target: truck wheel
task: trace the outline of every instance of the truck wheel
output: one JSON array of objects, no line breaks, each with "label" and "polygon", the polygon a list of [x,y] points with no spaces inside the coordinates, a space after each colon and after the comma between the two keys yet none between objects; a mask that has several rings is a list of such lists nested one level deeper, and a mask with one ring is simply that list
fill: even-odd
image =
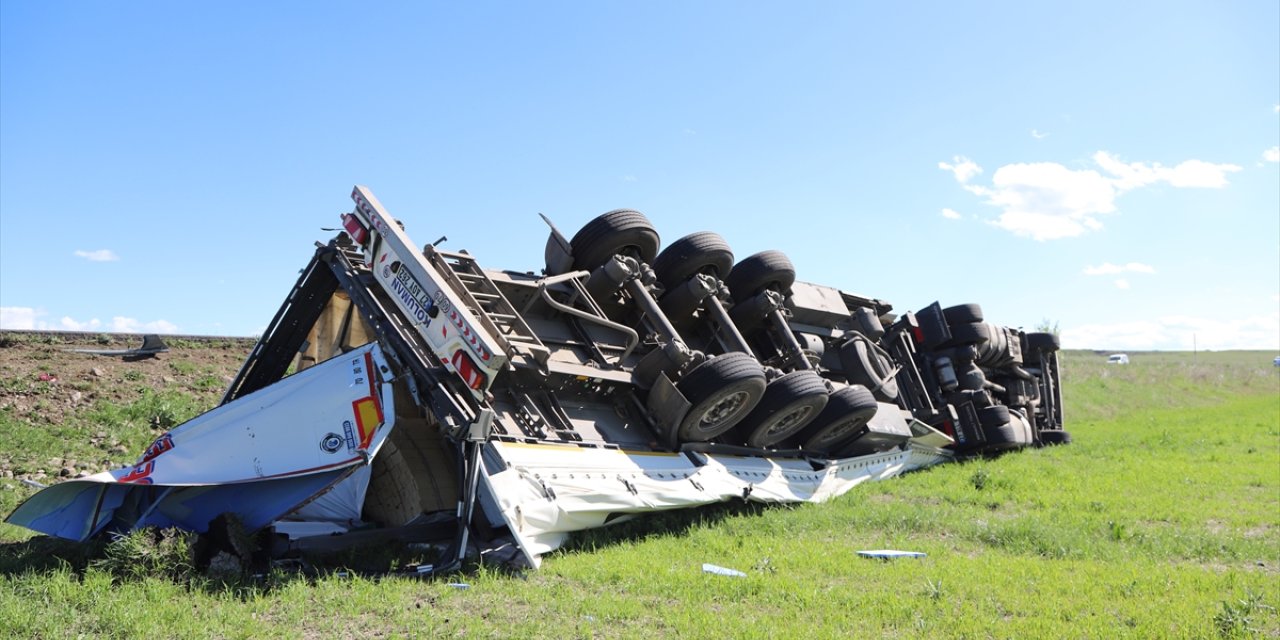
[{"label": "truck wheel", "polygon": [[728,275],[734,264],[734,256],[727,242],[719,235],[713,232],[697,232],[681,238],[667,247],[654,259],[652,266],[659,281],[669,290],[683,283],[694,275],[706,273],[722,280]]},{"label": "truck wheel", "polygon": [[987,342],[990,338],[990,332],[987,324],[980,323],[969,323],[965,324],[958,324],[949,326],[952,338],[947,345],[975,345]]},{"label": "truck wheel", "polygon": [[978,420],[986,442],[983,448],[990,451],[998,451],[1012,448],[1020,444],[1015,426],[1011,422],[1010,415],[1007,407],[1000,405],[994,405],[977,409]]},{"label": "truck wheel", "polygon": [[770,289],[787,294],[796,277],[794,266],[786,255],[777,250],[766,250],[747,257],[734,266],[725,280],[735,302],[741,302],[753,297],[764,289]]},{"label": "truck wheel", "polygon": [[828,392],[824,380],[813,370],[800,370],[785,374],[770,382],[755,410],[739,425],[737,432],[748,447],[762,448],[781,442],[802,429],[818,416],[828,402]]},{"label": "truck wheel", "polygon": [[1002,426],[986,426],[982,427],[983,432],[986,442],[984,449],[990,451],[1000,451],[1015,448],[1021,444],[1018,439],[1015,429],[1012,424],[1007,424]]},{"label": "truck wheel", "polygon": [[645,263],[651,262],[657,254],[660,238],[650,221],[639,211],[619,209],[604,213],[586,224],[570,241],[575,268],[590,271],[604,264],[615,255],[622,254],[634,257]]},{"label": "truck wheel", "polygon": [[942,313],[948,324],[954,325],[963,324],[979,323],[983,322],[983,313],[979,304],[964,304],[950,307],[943,309]]},{"label": "truck wheel", "polygon": [[678,427],[677,435],[680,442],[702,442],[710,440],[735,426],[753,410],[764,394],[767,381],[761,365],[748,354],[735,352],[711,358],[685,375],[676,386],[692,406]]},{"label": "truck wheel", "polygon": [[1041,444],[1045,446],[1062,445],[1071,443],[1072,439],[1068,431],[1061,430],[1044,430],[1039,433]]},{"label": "truck wheel", "polygon": [[364,519],[390,527],[404,525],[422,513],[421,499],[417,483],[407,462],[392,439],[388,437],[374,458],[362,514]]},{"label": "truck wheel", "polygon": [[871,392],[861,385],[851,385],[838,389],[831,393],[826,406],[818,416],[797,438],[802,448],[806,450],[824,454],[832,452],[854,435],[876,414],[878,407],[877,401]]},{"label": "truck wheel", "polygon": [[1008,407],[1001,405],[992,405],[977,409],[979,423],[984,427],[991,426],[1007,425],[1010,421],[1010,415]]},{"label": "truck wheel", "polygon": [[1052,333],[1038,332],[1030,332],[1025,334],[1024,339],[1027,351],[1046,351],[1053,352],[1060,350],[1060,342],[1058,336]]}]

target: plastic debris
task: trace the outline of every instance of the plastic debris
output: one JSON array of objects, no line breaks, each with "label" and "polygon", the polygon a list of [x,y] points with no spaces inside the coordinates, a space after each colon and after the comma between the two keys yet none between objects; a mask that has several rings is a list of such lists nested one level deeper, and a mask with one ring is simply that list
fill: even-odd
[{"label": "plastic debris", "polygon": [[446,583],[448,587],[460,590],[466,590],[470,588],[470,585],[466,583],[455,582]]},{"label": "plastic debris", "polygon": [[889,559],[906,557],[919,558],[926,557],[926,553],[920,552],[893,550],[864,550],[856,552],[861,556],[889,560]]},{"label": "plastic debris", "polygon": [[703,572],[710,573],[717,575],[732,577],[746,577],[746,574],[740,571],[707,563],[703,563],[702,568]]}]

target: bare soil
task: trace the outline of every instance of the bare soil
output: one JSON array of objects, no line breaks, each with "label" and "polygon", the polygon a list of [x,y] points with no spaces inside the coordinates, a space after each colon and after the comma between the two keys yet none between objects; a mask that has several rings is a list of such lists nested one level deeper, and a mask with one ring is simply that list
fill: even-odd
[{"label": "bare soil", "polygon": [[[135,348],[141,344],[141,336],[122,334],[30,333],[7,332],[0,335],[0,411],[10,407],[20,414],[27,414],[40,404],[42,415],[51,423],[60,423],[69,411],[98,400],[125,402],[135,399],[141,387],[158,390],[170,388],[194,393],[215,403],[236,373],[255,342],[248,338],[184,338],[167,340],[171,351],[141,360],[127,361],[123,357],[77,353],[71,349],[121,350]],[[222,384],[211,389],[210,376],[216,377]]]},{"label": "bare soil", "polygon": [[[148,391],[172,390],[191,396],[205,409],[214,407],[255,343],[253,338],[164,337],[171,350],[146,359],[129,361],[119,356],[96,355],[76,352],[71,349],[123,350],[139,347],[142,336],[125,334],[92,334],[6,331],[0,334],[0,411],[27,423],[53,428],[66,423],[77,414],[105,404],[126,404],[139,399]],[[0,456],[0,477],[28,477],[22,471],[11,467],[18,451],[5,451]],[[59,466],[51,461],[37,465],[51,469],[33,469],[32,479],[58,474]],[[105,450],[124,447],[109,433],[100,433],[105,442],[94,444]],[[131,459],[141,452],[131,450],[110,450],[111,458]],[[95,472],[98,465],[90,465],[88,469]]]}]

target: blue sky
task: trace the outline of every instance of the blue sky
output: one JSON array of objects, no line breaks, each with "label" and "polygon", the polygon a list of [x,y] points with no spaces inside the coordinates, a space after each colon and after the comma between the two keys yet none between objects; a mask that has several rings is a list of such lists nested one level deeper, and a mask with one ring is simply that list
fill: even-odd
[{"label": "blue sky", "polygon": [[942,303],[981,302],[990,321],[1029,328],[1047,320],[1059,323],[1068,347],[1118,349],[1280,349],[1280,3],[1268,1],[1026,3],[713,2],[365,3],[316,2],[122,3],[4,0],[0,10],[0,327],[253,336],[271,319],[318,241],[329,239],[354,183],[367,184],[420,244],[448,235],[447,248],[468,248],[486,267],[540,270],[546,230],[537,213],[548,214],[568,235],[605,210],[630,206],[646,213],[667,242],[701,229],[722,233],[740,257],[769,248],[790,255],[801,278],[888,300],[900,311]]}]

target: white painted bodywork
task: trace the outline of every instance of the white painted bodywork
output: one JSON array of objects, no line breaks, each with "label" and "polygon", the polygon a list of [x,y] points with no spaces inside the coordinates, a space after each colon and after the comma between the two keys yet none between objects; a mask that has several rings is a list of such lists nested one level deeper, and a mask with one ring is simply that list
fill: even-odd
[{"label": "white painted bodywork", "polygon": [[[178,526],[203,533],[209,521],[225,511],[237,512],[251,529],[262,526],[341,483],[357,467],[372,461],[394,425],[392,385],[377,372],[388,370],[379,346],[372,343],[309,369],[194,418],[157,439],[133,467],[113,470],[47,487],[24,502],[5,521],[51,535],[83,541],[114,522],[116,526]],[[347,487],[346,492],[363,497],[363,487]],[[356,476],[367,484],[367,473]]]},{"label": "white painted bodywork", "polygon": [[906,449],[821,463],[820,470],[805,459],[776,459],[700,453],[644,453],[549,444],[527,444],[488,442],[485,456],[492,466],[506,466],[485,475],[486,484],[511,531],[530,562],[537,567],[540,555],[562,546],[572,532],[595,528],[617,520],[619,515],[691,507],[736,499],[773,503],[822,502],[845,493],[865,481],[878,480],[953,459],[950,451],[913,443]]}]

